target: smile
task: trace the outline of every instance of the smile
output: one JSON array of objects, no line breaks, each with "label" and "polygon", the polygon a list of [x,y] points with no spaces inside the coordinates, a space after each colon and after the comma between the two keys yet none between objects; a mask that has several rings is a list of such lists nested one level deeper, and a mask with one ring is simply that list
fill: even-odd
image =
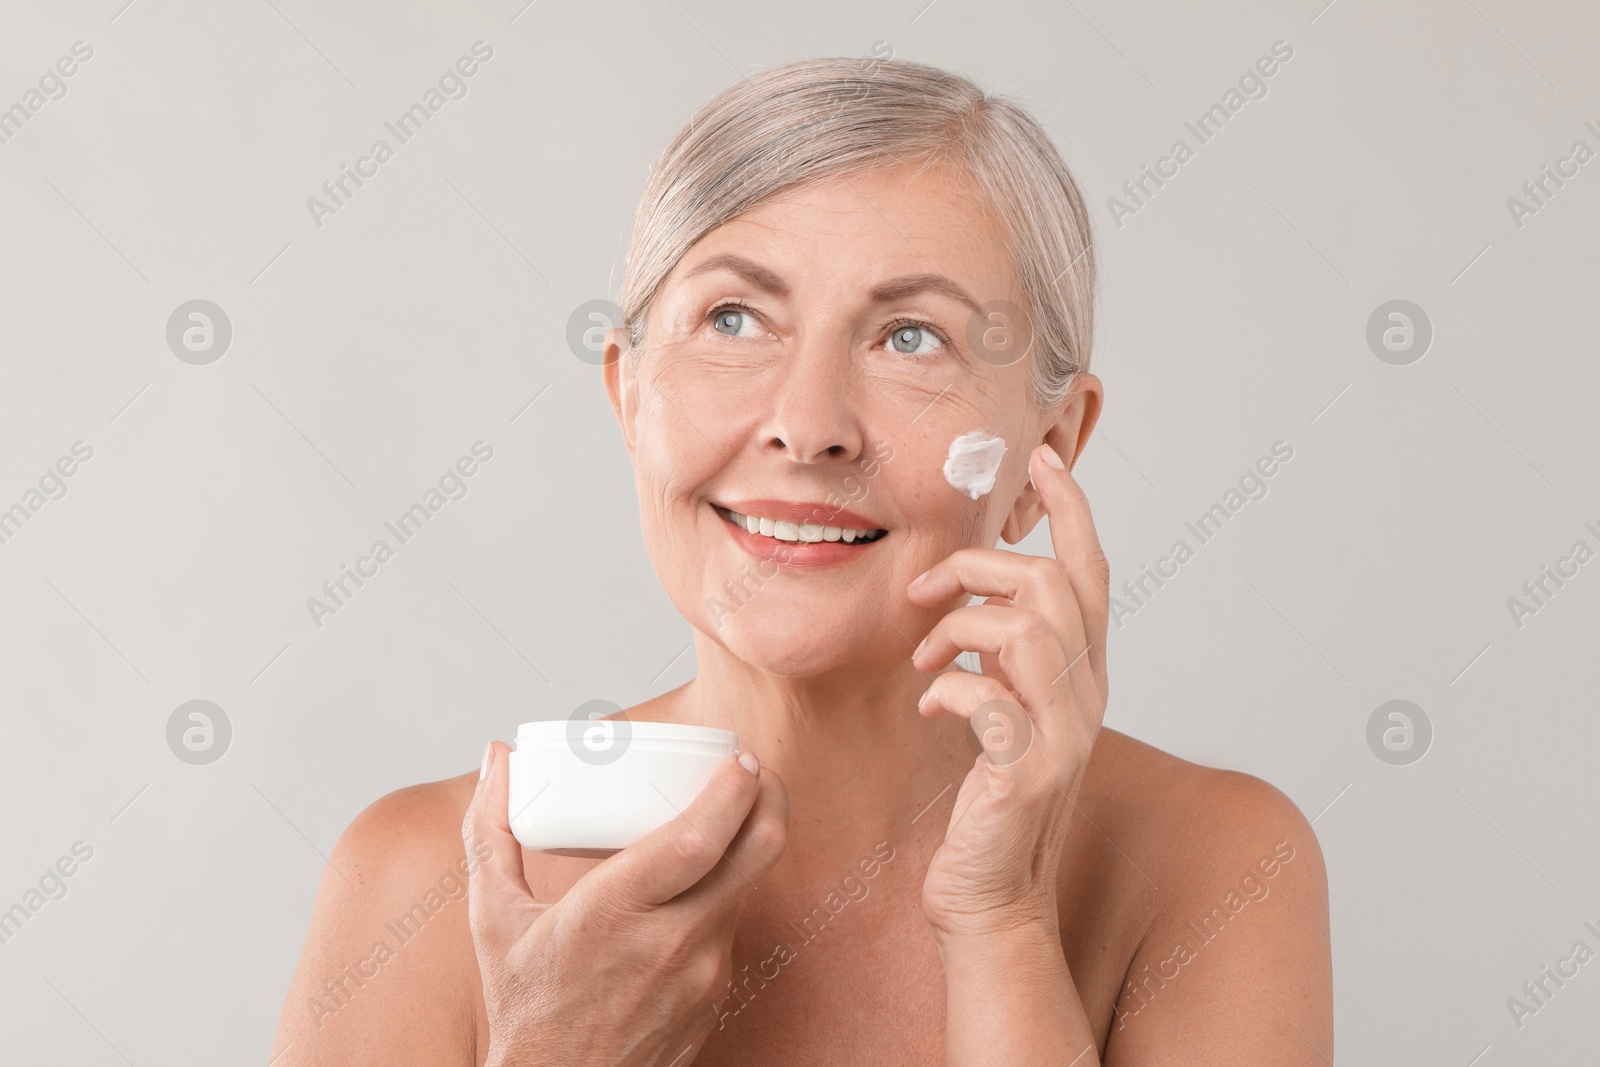
[{"label": "smile", "polygon": [[725,520],[749,533],[773,538],[780,541],[799,543],[835,542],[854,543],[869,543],[888,535],[886,530],[863,527],[844,527],[812,522],[801,522],[742,514],[719,506],[712,505]]},{"label": "smile", "polygon": [[857,558],[871,546],[885,539],[890,531],[873,525],[870,519],[852,512],[817,505],[795,504],[777,501],[751,501],[740,505],[749,511],[739,511],[713,503],[712,507],[723,520],[736,541],[752,554],[782,564],[805,568],[830,566]]}]

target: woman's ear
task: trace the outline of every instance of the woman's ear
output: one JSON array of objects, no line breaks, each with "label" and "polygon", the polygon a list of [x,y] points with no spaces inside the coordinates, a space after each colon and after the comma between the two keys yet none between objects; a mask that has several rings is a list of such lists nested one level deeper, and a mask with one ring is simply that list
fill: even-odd
[{"label": "woman's ear", "polygon": [[[1054,428],[1060,433],[1060,440],[1052,440],[1048,433],[1046,439],[1064,459],[1070,472],[1085,448],[1101,414],[1104,399],[1102,382],[1096,376],[1085,371],[1075,375],[1073,387]],[[1070,450],[1063,448],[1063,444],[1070,444]]]},{"label": "woman's ear", "polygon": [[[1072,389],[1056,416],[1046,424],[1042,442],[1050,445],[1072,470],[1087,444],[1101,413],[1103,402],[1103,385],[1096,376],[1087,372],[1081,372],[1075,377]],[[1027,536],[1045,513],[1043,502],[1030,480],[1024,486],[1002,528],[1001,537],[1008,544],[1016,544]],[[1027,449],[1029,456],[1037,442]]]},{"label": "woman's ear", "polygon": [[637,412],[637,394],[634,361],[630,352],[627,327],[613,327],[606,332],[603,353],[603,375],[608,396],[622,432],[631,462],[634,448],[634,422]]}]

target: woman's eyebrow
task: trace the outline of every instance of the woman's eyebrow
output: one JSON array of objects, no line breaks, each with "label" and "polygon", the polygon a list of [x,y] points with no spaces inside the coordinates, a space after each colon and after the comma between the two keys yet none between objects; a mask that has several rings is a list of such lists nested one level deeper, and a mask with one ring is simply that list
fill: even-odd
[{"label": "woman's eyebrow", "polygon": [[[934,272],[903,276],[880,283],[871,290],[870,296],[874,303],[892,303],[922,292],[934,292],[949,296],[965,304],[975,313],[981,312],[980,305],[957,283],[945,276]],[[719,269],[727,270],[744,278],[757,288],[782,298],[789,298],[789,287],[776,272],[743,256],[731,253],[723,253],[708,258],[687,273],[686,278]]]},{"label": "woman's eyebrow", "polygon": [[922,292],[935,292],[951,297],[965,304],[975,313],[981,314],[981,307],[962,287],[946,276],[934,273],[923,273],[892,279],[877,286],[870,292],[875,303],[893,303]]},{"label": "woman's eyebrow", "polygon": [[745,257],[729,252],[709,257],[684,275],[685,279],[719,269],[726,270],[741,276],[760,289],[782,298],[787,298],[790,294],[787,284],[772,270]]}]

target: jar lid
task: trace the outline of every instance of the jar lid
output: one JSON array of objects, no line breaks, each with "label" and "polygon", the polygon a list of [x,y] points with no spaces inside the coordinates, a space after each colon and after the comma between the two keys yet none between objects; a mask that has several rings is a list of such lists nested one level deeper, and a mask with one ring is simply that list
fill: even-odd
[{"label": "jar lid", "polygon": [[619,727],[626,725],[627,733],[633,740],[690,741],[737,745],[738,737],[735,731],[701,725],[658,722],[616,718],[588,720],[551,719],[523,723],[519,726],[516,737],[519,743],[524,740],[535,742],[563,741],[569,737],[571,730],[585,730],[602,723],[611,723]]}]

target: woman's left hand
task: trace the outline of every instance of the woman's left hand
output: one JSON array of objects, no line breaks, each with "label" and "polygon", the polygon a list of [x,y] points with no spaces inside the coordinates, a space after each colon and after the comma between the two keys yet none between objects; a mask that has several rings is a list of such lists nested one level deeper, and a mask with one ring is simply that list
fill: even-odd
[{"label": "woman's left hand", "polygon": [[932,568],[907,591],[912,602],[931,607],[966,593],[988,599],[950,611],[933,628],[912,658],[918,670],[939,671],[964,650],[979,653],[982,674],[951,670],[936,678],[919,708],[925,717],[951,713],[968,718],[984,749],[959,789],[946,838],[930,863],[923,889],[923,912],[939,937],[981,936],[1039,923],[1053,930],[1056,923],[1056,878],[1081,780],[1101,724],[1107,700],[1105,644],[1109,601],[1109,568],[1098,541],[1086,497],[1070,472],[1045,461],[1043,446],[1030,457],[1031,478],[1045,505],[1055,559],[990,548],[959,549]]}]

